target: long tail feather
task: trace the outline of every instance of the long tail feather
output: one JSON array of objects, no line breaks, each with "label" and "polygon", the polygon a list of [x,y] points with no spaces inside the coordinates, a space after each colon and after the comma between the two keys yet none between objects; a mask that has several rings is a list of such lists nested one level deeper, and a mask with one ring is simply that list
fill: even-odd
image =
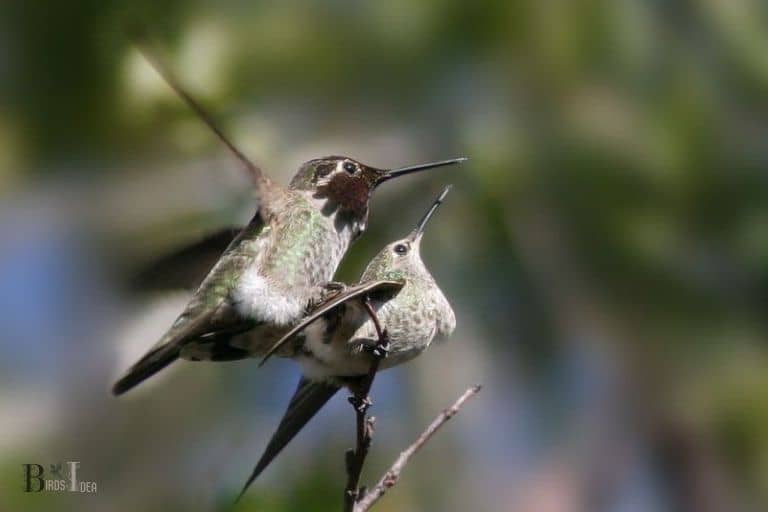
[{"label": "long tail feather", "polygon": [[178,346],[164,346],[148,355],[131,368],[128,373],[116,382],[112,389],[113,395],[121,395],[155,374],[176,360],[179,356],[180,351]]},{"label": "long tail feather", "polygon": [[126,374],[114,384],[112,391],[116,395],[120,395],[131,389],[143,381],[160,371],[178,358],[182,347],[187,341],[198,336],[207,330],[213,311],[207,311],[188,321],[179,326],[172,328],[161,340],[158,344],[128,370]]},{"label": "long tail feather", "polygon": [[240,500],[248,488],[280,452],[340,388],[330,383],[314,382],[302,377],[285,413],[275,433],[274,433],[251,475],[245,484],[236,501]]}]

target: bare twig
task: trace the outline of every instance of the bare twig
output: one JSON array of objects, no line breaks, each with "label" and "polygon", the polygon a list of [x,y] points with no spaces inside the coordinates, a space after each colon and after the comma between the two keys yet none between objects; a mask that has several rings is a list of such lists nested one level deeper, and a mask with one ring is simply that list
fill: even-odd
[{"label": "bare twig", "polygon": [[368,299],[364,299],[363,305],[374,324],[378,338],[377,346],[372,349],[373,358],[369,372],[354,389],[354,395],[349,398],[350,403],[355,407],[357,433],[355,450],[347,450],[346,455],[347,482],[344,495],[344,512],[351,512],[355,510],[356,504],[362,496],[362,492],[359,486],[360,477],[371,443],[374,427],[375,418],[367,416],[367,410],[372,404],[369,394],[381,360],[386,354],[388,346],[388,338],[386,332],[381,326],[376,314]]},{"label": "bare twig", "polygon": [[372,348],[373,359],[368,374],[353,387],[353,396],[349,397],[350,403],[354,406],[356,415],[356,449],[346,451],[347,482],[344,495],[344,512],[366,512],[392,487],[396,484],[404,467],[415,453],[422,448],[441,427],[458,412],[465,402],[480,391],[481,385],[476,385],[466,390],[451,407],[442,411],[412,444],[403,452],[370,492],[359,486],[362,470],[369,451],[373,435],[375,418],[367,416],[367,412],[372,403],[369,394],[381,361],[386,355],[389,348],[389,341],[386,331],[381,325],[374,309],[366,297],[363,304],[374,325],[378,338],[376,346]]},{"label": "bare twig", "polygon": [[401,453],[391,467],[381,478],[374,487],[358,500],[353,508],[353,512],[364,512],[368,510],[392,487],[398,482],[402,470],[416,452],[420,450],[445,423],[457,413],[464,403],[480,391],[481,385],[475,385],[464,392],[451,407],[442,411],[408,448]]}]

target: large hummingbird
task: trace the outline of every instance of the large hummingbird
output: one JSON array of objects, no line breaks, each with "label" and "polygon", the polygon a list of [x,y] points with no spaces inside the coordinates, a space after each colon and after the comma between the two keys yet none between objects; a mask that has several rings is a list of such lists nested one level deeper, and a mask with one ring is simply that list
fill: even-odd
[{"label": "large hummingbird", "polygon": [[169,85],[201,118],[244,166],[252,178],[259,207],[250,223],[235,236],[194,293],[190,301],[167,332],[112,388],[116,395],[122,394],[179,358],[229,360],[261,355],[289,327],[302,318],[308,302],[318,294],[318,287],[330,281],[347,249],[366,229],[371,195],[379,185],[394,178],[432,168],[459,163],[465,159],[453,159],[392,169],[374,168],[346,156],[332,156],[310,160],[300,167],[287,188],[275,183],[234,146],[197,102],[179,85],[172,73],[147,51],[140,47],[148,60]]},{"label": "large hummingbird", "polygon": [[386,345],[385,357],[380,361],[379,370],[405,363],[424,352],[435,339],[443,339],[453,332],[456,322],[454,313],[448,301],[420,257],[420,245],[425,227],[449,191],[447,186],[408,236],[387,245],[369,262],[358,283],[341,289],[327,288],[325,300],[321,301],[268,351],[262,362],[277,351],[295,359],[302,365],[303,374],[286,412],[242,491],[241,496],[286,445],[340,388],[346,386],[353,389],[370,370],[375,350],[381,347],[376,323],[370,315],[372,310],[385,331]]}]

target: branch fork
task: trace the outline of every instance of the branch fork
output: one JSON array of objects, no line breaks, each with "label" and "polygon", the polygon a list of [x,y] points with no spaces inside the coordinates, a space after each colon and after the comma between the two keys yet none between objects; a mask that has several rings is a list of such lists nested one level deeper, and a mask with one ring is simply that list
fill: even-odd
[{"label": "branch fork", "polygon": [[353,395],[347,398],[354,408],[356,416],[356,448],[348,450],[345,454],[347,481],[344,493],[343,512],[366,512],[391,488],[398,482],[403,469],[413,455],[422,448],[441,427],[458,412],[465,402],[481,390],[480,384],[466,390],[451,407],[441,412],[408,448],[401,453],[393,464],[370,491],[360,485],[361,473],[372,442],[375,422],[375,418],[366,415],[373,402],[369,396],[372,385],[382,359],[388,355],[389,341],[386,331],[381,325],[374,309],[366,297],[363,304],[375,327],[378,338],[376,345],[371,349],[372,359],[370,370],[353,389]]}]

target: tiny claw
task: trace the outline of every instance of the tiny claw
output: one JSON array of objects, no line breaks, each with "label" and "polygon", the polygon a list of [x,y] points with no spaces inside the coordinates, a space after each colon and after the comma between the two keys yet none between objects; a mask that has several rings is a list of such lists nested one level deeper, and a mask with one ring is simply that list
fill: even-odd
[{"label": "tiny claw", "polygon": [[375,430],[375,424],[376,418],[371,416],[367,418],[365,425],[365,432],[367,439],[371,439]]},{"label": "tiny claw", "polygon": [[383,359],[387,357],[389,352],[389,347],[384,345],[374,347],[371,351],[372,355],[380,359]]},{"label": "tiny claw", "polygon": [[365,413],[369,407],[373,404],[372,400],[367,396],[361,399],[356,396],[349,396],[348,399],[349,403],[352,404],[356,411],[360,413]]},{"label": "tiny claw", "polygon": [[326,291],[339,292],[345,290],[347,287],[346,283],[335,281],[331,281],[324,284],[323,287]]},{"label": "tiny claw", "polygon": [[370,349],[372,355],[378,359],[382,359],[386,358],[389,354],[391,347],[390,339],[388,333],[385,328],[382,333],[382,336],[378,343]]},{"label": "tiny claw", "polygon": [[317,306],[330,298],[339,294],[346,290],[347,286],[344,282],[331,281],[324,284],[319,287],[319,292],[316,296],[309,299],[306,306],[305,311],[307,314],[313,311]]}]

